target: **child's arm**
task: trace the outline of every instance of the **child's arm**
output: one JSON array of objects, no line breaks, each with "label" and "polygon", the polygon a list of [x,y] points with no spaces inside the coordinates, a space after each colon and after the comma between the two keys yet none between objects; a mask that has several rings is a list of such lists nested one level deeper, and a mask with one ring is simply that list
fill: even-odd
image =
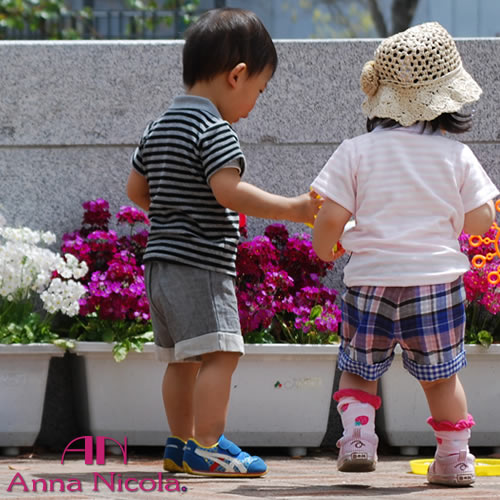
[{"label": "child's arm", "polygon": [[491,199],[489,202],[475,209],[465,213],[463,232],[474,235],[482,235],[486,233],[495,220],[495,209],[493,201]]},{"label": "child's arm", "polygon": [[127,186],[127,194],[130,200],[147,212],[149,210],[150,202],[149,187],[146,178],[140,174],[134,169],[132,169],[128,179]]},{"label": "child's arm", "polygon": [[294,197],[286,197],[269,193],[251,184],[241,181],[238,169],[229,167],[220,170],[211,177],[209,183],[216,199],[223,206],[232,210],[251,216],[272,219],[284,219],[295,222],[312,223],[321,202],[308,193]]},{"label": "child's arm", "polygon": [[313,247],[319,258],[325,261],[331,261],[336,258],[332,250],[342,235],[345,226],[352,214],[342,206],[326,197],[323,202],[314,224],[313,235]]}]

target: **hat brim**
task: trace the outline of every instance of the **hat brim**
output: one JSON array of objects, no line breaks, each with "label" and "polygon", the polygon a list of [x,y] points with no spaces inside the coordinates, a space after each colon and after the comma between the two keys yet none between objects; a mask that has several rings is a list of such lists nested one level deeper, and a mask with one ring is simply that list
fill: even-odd
[{"label": "hat brim", "polygon": [[387,82],[381,82],[375,94],[366,98],[362,105],[363,113],[370,118],[390,118],[405,126],[409,126],[419,121],[430,121],[442,114],[457,112],[466,104],[477,101],[482,93],[481,89],[475,81],[461,66],[457,71],[440,79],[436,82],[416,87],[405,87]]}]

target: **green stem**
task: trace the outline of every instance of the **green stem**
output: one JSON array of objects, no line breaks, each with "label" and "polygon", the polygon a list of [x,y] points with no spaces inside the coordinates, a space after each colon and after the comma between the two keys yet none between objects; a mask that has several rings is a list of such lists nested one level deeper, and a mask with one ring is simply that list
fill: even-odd
[{"label": "green stem", "polygon": [[281,327],[285,334],[285,338],[287,339],[289,343],[294,343],[293,335],[291,334],[290,330],[286,324],[281,318],[278,314],[275,316],[278,321],[279,322]]},{"label": "green stem", "polygon": [[477,327],[476,322],[477,324],[478,308],[478,304],[474,302],[472,304],[472,312],[471,329],[474,334],[478,332]]}]

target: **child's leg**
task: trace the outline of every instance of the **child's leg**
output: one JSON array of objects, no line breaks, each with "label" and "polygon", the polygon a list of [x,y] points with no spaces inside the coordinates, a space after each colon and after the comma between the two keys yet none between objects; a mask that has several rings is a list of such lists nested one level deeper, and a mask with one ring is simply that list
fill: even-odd
[{"label": "child's leg", "polygon": [[186,445],[183,460],[184,467],[187,472],[200,475],[218,477],[230,476],[245,477],[259,477],[267,472],[267,466],[261,458],[249,455],[223,436],[229,403],[232,375],[237,365],[240,356],[240,352],[214,352],[202,355],[202,363],[196,382],[193,397],[194,427],[194,438],[188,441]]},{"label": "child's leg", "polygon": [[427,398],[432,417],[427,420],[435,432],[437,444],[435,460],[429,469],[428,476],[429,482],[433,483],[451,485],[468,485],[473,483],[475,478],[474,469],[474,456],[469,453],[470,428],[475,424],[472,416],[468,414],[465,392],[457,374],[451,375],[451,377],[430,382],[420,381]]},{"label": "child's leg", "polygon": [[334,394],[334,398],[338,403],[337,409],[341,417],[344,431],[342,435],[347,436],[351,434],[354,428],[358,427],[364,431],[375,433],[375,412],[380,406],[380,398],[376,394],[378,381],[368,381],[355,374],[343,371],[342,373],[339,385],[339,390]]},{"label": "child's leg", "polygon": [[202,356],[202,362],[194,390],[194,437],[199,444],[206,447],[213,446],[224,432],[230,396],[231,379],[241,354],[237,352],[214,352]]},{"label": "child's leg", "polygon": [[377,452],[378,438],[375,432],[375,412],[380,406],[380,397],[376,396],[377,386],[377,381],[368,381],[355,374],[343,371],[342,373],[338,391],[334,394],[334,398],[338,403],[337,409],[341,417],[343,428],[343,437],[336,443],[340,449],[337,464],[338,469],[343,472],[367,472],[375,470],[375,466],[377,459]]},{"label": "child's leg", "polygon": [[171,362],[167,365],[162,384],[162,393],[165,410],[171,433],[166,442],[163,460],[163,469],[170,472],[183,472],[183,459],[185,444],[194,434],[193,396],[196,379],[200,366],[200,362],[185,362],[181,363]]},{"label": "child's leg", "polygon": [[363,391],[373,395],[377,394],[378,381],[376,379],[375,381],[367,380],[358,375],[349,372],[343,371],[340,379],[339,386],[339,390],[346,389],[355,389]]},{"label": "child's leg", "polygon": [[172,435],[186,441],[194,436],[194,424],[193,397],[196,380],[200,367],[200,362],[188,362],[176,363],[168,363],[163,380],[162,387],[162,393],[165,410],[170,429]]},{"label": "child's leg", "polygon": [[448,378],[440,379],[430,382],[424,381],[420,381],[425,393],[429,406],[432,417],[437,421],[441,421],[446,420],[452,422],[456,422],[460,420],[467,419],[468,415],[466,398],[464,390],[457,374]]},{"label": "child's leg", "polygon": [[339,455],[337,461],[338,470],[344,472],[368,472],[376,469],[378,438],[375,432],[375,412],[380,406],[380,398],[376,395],[378,380],[391,364],[394,350],[393,327],[398,295],[392,287],[364,286],[348,288],[343,297],[342,306],[342,326],[338,365],[342,373],[338,390],[334,395],[334,399],[338,402],[337,409],[341,417],[343,426],[343,436],[338,441]]}]

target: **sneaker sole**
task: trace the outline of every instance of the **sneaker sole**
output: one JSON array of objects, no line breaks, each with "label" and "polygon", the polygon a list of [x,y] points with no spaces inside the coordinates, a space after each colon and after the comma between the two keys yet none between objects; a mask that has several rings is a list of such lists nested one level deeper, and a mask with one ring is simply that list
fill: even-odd
[{"label": "sneaker sole", "polygon": [[354,453],[349,456],[346,456],[342,461],[337,463],[337,469],[341,472],[371,472],[375,471],[376,467],[376,460],[368,458],[369,457],[365,454]]},{"label": "sneaker sole", "polygon": [[249,478],[254,478],[261,477],[266,474],[267,474],[267,470],[260,473],[256,473],[224,472],[216,471],[212,472],[208,471],[200,471],[192,469],[186,462],[183,461],[184,471],[190,474],[203,476],[210,477],[229,477],[240,478],[244,477]]},{"label": "sneaker sole", "polygon": [[451,476],[441,475],[435,475],[427,477],[428,482],[432,484],[437,484],[441,485],[458,487],[463,486],[469,486],[475,482],[475,474],[459,474]]},{"label": "sneaker sole", "polygon": [[169,459],[164,459],[163,462],[163,468],[165,471],[174,473],[179,472],[184,472],[184,468],[181,467],[176,464],[173,460]]}]

